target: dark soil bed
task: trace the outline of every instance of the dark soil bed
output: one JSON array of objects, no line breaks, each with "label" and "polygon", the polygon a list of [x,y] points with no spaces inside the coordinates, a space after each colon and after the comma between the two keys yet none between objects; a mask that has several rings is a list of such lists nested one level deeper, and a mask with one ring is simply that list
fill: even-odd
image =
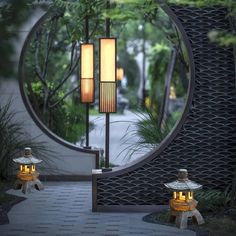
[{"label": "dark soil bed", "polygon": [[[197,225],[189,219],[188,225],[188,229],[194,231],[195,231],[197,236],[235,236],[236,234],[236,208],[230,208],[228,207],[216,212],[203,212],[202,214],[204,219],[206,223],[202,225]],[[164,211],[153,213],[152,213],[143,217],[143,221],[151,223],[167,225],[169,226],[176,227],[175,224],[167,222],[169,211],[170,210],[162,210]]]}]

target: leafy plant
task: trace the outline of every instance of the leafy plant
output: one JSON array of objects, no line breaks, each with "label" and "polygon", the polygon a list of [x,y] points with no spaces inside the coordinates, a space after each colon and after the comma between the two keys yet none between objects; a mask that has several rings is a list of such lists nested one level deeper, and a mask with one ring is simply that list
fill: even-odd
[{"label": "leafy plant", "polygon": [[203,0],[193,0],[195,1],[187,0],[168,0],[167,2],[171,4],[184,5],[196,7],[207,7],[220,6],[225,7],[229,10],[228,11],[227,17],[231,17],[235,19],[230,19],[231,22],[234,29],[234,31],[232,32],[227,32],[215,30],[214,31],[212,26],[212,32],[211,30],[208,34],[209,39],[213,42],[215,42],[222,46],[229,46],[236,45],[235,26],[236,6],[236,1],[234,0],[207,0],[209,1]]},{"label": "leafy plant", "polygon": [[[70,104],[69,102],[65,102],[63,106],[57,106],[57,107],[52,114],[53,125],[50,128],[53,132],[69,142],[75,143],[79,141],[85,134],[85,107],[81,104]],[[91,126],[93,124],[90,124],[90,128]]]},{"label": "leafy plant", "polygon": [[44,169],[49,169],[51,165],[52,161],[48,159],[48,155],[52,155],[52,151],[47,148],[44,142],[35,141],[36,138],[31,139],[29,134],[27,134],[23,128],[23,124],[15,119],[16,112],[10,111],[11,101],[9,101],[4,105],[0,105],[0,132],[1,136],[0,143],[0,179],[8,179],[9,175],[13,174],[14,167],[12,159],[22,154],[22,150],[26,147],[31,147],[35,156],[43,160],[42,167]]},{"label": "leafy plant", "polygon": [[[158,146],[165,137],[169,134],[175,123],[175,121],[170,117],[163,123],[161,127],[159,126],[158,117],[150,110],[146,108],[144,112],[138,109],[138,112],[134,112],[138,119],[139,120],[131,121],[126,133],[123,137],[123,141],[122,144],[129,144],[128,151],[125,156],[125,158],[130,159],[134,153],[144,153],[149,151]],[[120,152],[118,156],[128,150],[126,148]],[[130,140],[135,140],[135,142],[130,142]]]},{"label": "leafy plant", "polygon": [[227,32],[212,30],[212,31],[208,33],[208,35],[209,39],[213,42],[215,42],[222,46],[227,46],[236,45],[236,35],[234,34],[230,34],[232,33]]},{"label": "leafy plant", "polygon": [[229,186],[224,190],[226,191],[221,191],[213,189],[211,189],[203,191],[198,191],[195,195],[196,200],[200,201],[199,202],[199,208],[202,210],[209,211],[213,211],[226,206],[230,203],[231,197],[231,193],[230,186]]}]

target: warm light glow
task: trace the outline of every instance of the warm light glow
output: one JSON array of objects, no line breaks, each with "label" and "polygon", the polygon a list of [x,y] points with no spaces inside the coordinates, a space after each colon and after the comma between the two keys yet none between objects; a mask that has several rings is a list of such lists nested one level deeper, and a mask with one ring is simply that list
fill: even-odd
[{"label": "warm light glow", "polygon": [[195,209],[197,204],[197,203],[193,198],[193,192],[189,191],[190,192],[180,192],[176,191],[178,192],[173,192],[173,199],[170,200],[170,208],[174,210],[175,211],[190,211]]},{"label": "warm light glow", "polygon": [[94,45],[92,44],[81,44],[81,49],[80,47],[81,52],[80,65],[80,71],[81,69],[80,78],[81,102],[84,103],[92,103],[94,100]]},{"label": "warm light glow", "polygon": [[32,165],[31,167],[31,171],[34,172],[35,170],[35,165]]},{"label": "warm light glow", "polygon": [[99,111],[101,112],[108,113],[112,112],[116,112],[116,84],[114,83],[100,83],[100,107]]},{"label": "warm light glow", "polygon": [[94,77],[94,45],[92,44],[81,44],[81,78],[86,79],[90,79]]},{"label": "warm light glow", "polygon": [[92,79],[81,79],[81,102],[84,103],[92,103],[94,100],[94,80]]},{"label": "warm light glow", "polygon": [[176,91],[174,86],[171,86],[170,88],[170,92],[169,99],[175,100],[176,98]]},{"label": "warm light glow", "polygon": [[188,199],[191,200],[193,199],[193,193],[192,192],[188,192]]},{"label": "warm light glow", "polygon": [[179,192],[179,200],[185,200],[186,199],[184,194],[181,192]]},{"label": "warm light glow", "polygon": [[173,199],[176,199],[177,197],[177,196],[176,192],[173,192]]},{"label": "warm light glow", "polygon": [[116,66],[116,39],[114,38],[103,38],[99,40],[100,56],[100,87],[99,94],[100,92],[99,99],[99,112],[106,113],[116,112],[116,79],[117,75]]},{"label": "warm light glow", "polygon": [[28,173],[35,172],[36,168],[35,169],[35,165],[29,165],[31,166],[25,165],[20,165],[20,171],[23,173]]},{"label": "warm light glow", "polygon": [[103,82],[116,82],[116,39],[114,38],[102,38],[99,40],[100,54],[100,81]]},{"label": "warm light glow", "polygon": [[29,166],[25,165],[24,168],[23,172],[28,173],[30,172],[30,170]]},{"label": "warm light glow", "polygon": [[117,68],[117,80],[122,80],[124,77],[124,69],[122,68]]}]

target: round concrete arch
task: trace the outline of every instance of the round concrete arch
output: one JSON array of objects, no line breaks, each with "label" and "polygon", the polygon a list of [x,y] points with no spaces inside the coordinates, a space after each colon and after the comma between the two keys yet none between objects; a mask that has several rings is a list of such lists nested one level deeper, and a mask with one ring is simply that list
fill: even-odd
[{"label": "round concrete arch", "polygon": [[57,142],[62,145],[68,148],[82,152],[95,154],[96,152],[97,156],[99,151],[95,150],[84,149],[72,144],[72,143],[66,141],[55,134],[42,123],[42,122],[37,116],[34,111],[34,110],[31,105],[28,97],[26,94],[24,86],[24,77],[23,79],[24,70],[25,53],[26,53],[31,38],[33,34],[34,35],[36,31],[40,26],[46,19],[53,14],[54,14],[53,11],[49,10],[41,17],[39,19],[34,25],[27,36],[25,41],[21,52],[18,70],[19,82],[20,89],[23,100],[27,110],[36,124],[44,133]]}]

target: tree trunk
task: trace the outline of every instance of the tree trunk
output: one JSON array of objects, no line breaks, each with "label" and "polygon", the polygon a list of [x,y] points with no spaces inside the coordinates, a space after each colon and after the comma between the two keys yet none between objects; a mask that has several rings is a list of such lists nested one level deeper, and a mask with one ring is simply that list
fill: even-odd
[{"label": "tree trunk", "polygon": [[188,89],[188,87],[189,81],[186,74],[187,72],[185,68],[185,67],[181,61],[179,61],[179,63],[180,77],[184,90],[187,91]]},{"label": "tree trunk", "polygon": [[171,57],[169,61],[165,78],[165,88],[164,92],[162,105],[159,118],[158,121],[158,127],[159,125],[160,129],[166,120],[168,113],[169,98],[171,81],[173,74],[176,61],[176,50],[177,49],[173,48],[171,53]]}]

